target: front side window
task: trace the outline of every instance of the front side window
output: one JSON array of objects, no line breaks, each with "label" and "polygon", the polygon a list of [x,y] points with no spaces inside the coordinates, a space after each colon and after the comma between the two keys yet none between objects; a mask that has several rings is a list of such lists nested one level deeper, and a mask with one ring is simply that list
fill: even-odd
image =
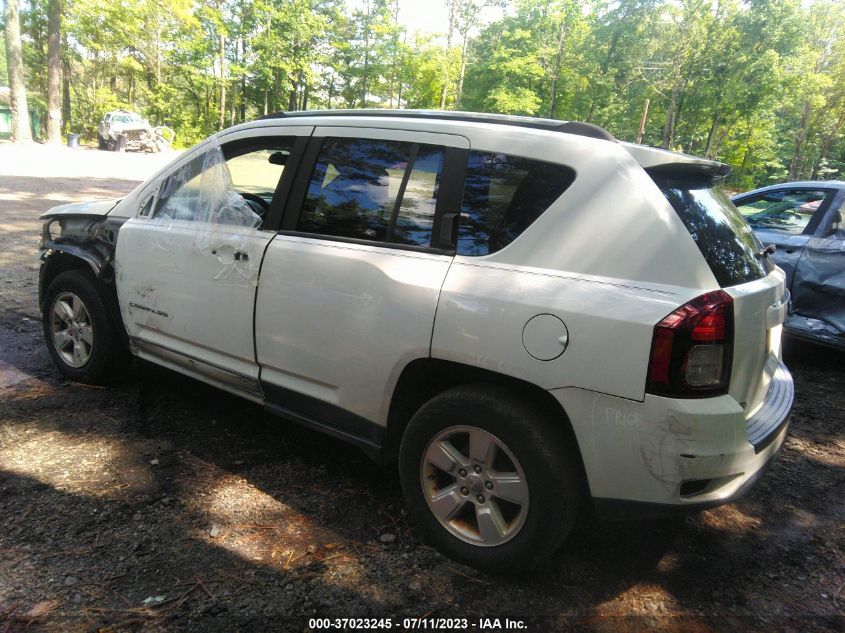
[{"label": "front side window", "polygon": [[266,139],[246,145],[221,146],[216,145],[177,169],[162,182],[155,208],[154,218],[257,226],[270,205],[293,143],[292,137]]},{"label": "front side window", "polygon": [[429,246],[430,242],[445,152],[443,147],[400,141],[368,139],[325,138],[313,172],[297,227],[299,231],[331,236],[417,246]]},{"label": "front side window", "polygon": [[749,224],[756,229],[770,230],[788,234],[801,234],[806,230],[810,222],[819,209],[824,203],[830,193],[823,190],[797,189],[781,189],[774,191],[766,192],[738,202],[737,207]]},{"label": "front side window", "polygon": [[478,256],[493,253],[503,248],[514,240],[538,218],[574,182],[575,172],[566,166],[517,157],[504,154],[472,151],[470,155],[465,179],[457,249],[457,254]]},{"label": "front side window", "polygon": [[259,196],[269,204],[283,172],[290,153],[291,142],[278,142],[272,146],[229,157],[226,162],[230,173],[234,190],[241,194],[245,193]]}]

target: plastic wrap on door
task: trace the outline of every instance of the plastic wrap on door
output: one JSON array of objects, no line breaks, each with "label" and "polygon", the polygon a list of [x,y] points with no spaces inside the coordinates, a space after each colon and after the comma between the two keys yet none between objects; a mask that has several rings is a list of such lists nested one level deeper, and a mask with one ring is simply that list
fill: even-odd
[{"label": "plastic wrap on door", "polygon": [[170,232],[189,230],[193,233],[192,248],[196,253],[215,258],[219,264],[213,279],[218,280],[234,278],[245,283],[256,283],[261,252],[250,252],[257,247],[252,239],[263,220],[233,188],[232,179],[219,143],[214,139],[205,152],[180,167],[163,181],[160,188],[153,222],[166,227],[166,231],[151,231],[152,241],[150,248],[159,252],[158,267],[173,266],[166,255],[178,247],[184,248],[184,242],[169,239]]}]

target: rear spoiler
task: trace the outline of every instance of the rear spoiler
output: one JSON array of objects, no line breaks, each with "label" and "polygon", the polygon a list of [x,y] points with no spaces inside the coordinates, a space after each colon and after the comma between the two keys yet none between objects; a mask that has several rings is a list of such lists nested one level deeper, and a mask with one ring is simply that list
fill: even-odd
[{"label": "rear spoiler", "polygon": [[731,171],[730,166],[723,163],[685,154],[674,152],[659,148],[628,143],[619,143],[624,147],[652,178],[662,183],[677,182],[688,187],[692,185],[709,186],[720,183]]}]

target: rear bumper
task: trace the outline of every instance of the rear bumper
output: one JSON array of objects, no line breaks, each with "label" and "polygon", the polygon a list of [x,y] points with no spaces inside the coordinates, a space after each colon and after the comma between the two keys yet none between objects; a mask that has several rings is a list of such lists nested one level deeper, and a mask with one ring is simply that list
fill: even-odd
[{"label": "rear bumper", "polygon": [[749,417],[730,395],[698,400],[669,399],[647,395],[642,403],[576,389],[552,390],[568,414],[579,443],[591,494],[598,513],[604,515],[648,517],[701,509],[731,502],[744,494],[765,471],[780,450],[787,433],[794,394],[791,376],[784,366],[779,365],[762,406]]},{"label": "rear bumper", "polygon": [[778,439],[778,447],[763,464],[762,466],[743,479],[741,484],[729,496],[703,501],[695,501],[680,504],[660,503],[604,498],[596,498],[592,500],[594,514],[599,518],[609,520],[644,520],[665,518],[692,513],[726,504],[737,500],[747,493],[766,472],[771,465],[786,435],[785,427]]}]

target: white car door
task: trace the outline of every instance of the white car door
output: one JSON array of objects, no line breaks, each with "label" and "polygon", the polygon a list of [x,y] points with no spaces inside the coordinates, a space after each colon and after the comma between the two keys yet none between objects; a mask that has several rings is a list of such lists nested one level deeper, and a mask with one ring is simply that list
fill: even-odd
[{"label": "white car door", "polygon": [[253,335],[253,314],[259,269],[266,246],[276,234],[263,218],[274,203],[286,162],[297,136],[308,136],[312,127],[288,127],[274,135],[264,131],[224,136],[222,146],[214,139],[193,152],[157,181],[153,196],[144,196],[138,214],[120,228],[116,250],[117,288],[123,320],[138,355],[260,401]]},{"label": "white car door", "polygon": [[318,425],[368,447],[378,446],[393,387],[406,364],[415,358],[428,357],[438,295],[454,255],[444,244],[453,240],[451,222],[456,215],[469,141],[461,136],[404,131],[317,126],[304,159],[279,233],[266,250],[256,304],[256,346],[267,407]]}]

